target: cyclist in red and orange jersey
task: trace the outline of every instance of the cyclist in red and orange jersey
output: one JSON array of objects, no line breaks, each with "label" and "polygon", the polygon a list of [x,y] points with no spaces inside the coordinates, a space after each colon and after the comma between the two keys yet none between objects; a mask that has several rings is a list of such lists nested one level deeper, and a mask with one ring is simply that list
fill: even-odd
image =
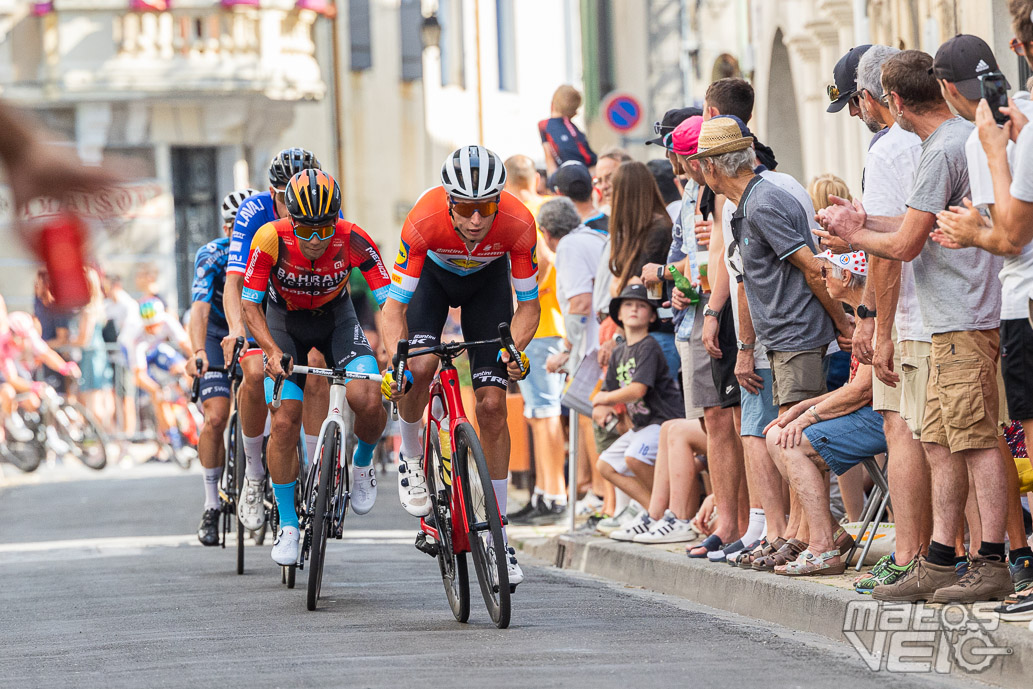
[{"label": "cyclist in red and orange jersey", "polygon": [[[398,341],[406,337],[412,346],[430,346],[439,343],[450,307],[460,307],[462,332],[467,341],[495,339],[501,322],[509,323],[518,349],[526,346],[538,328],[540,315],[537,284],[536,233],[534,219],[518,198],[503,190],[507,173],[500,157],[482,146],[465,146],[451,153],[442,167],[442,185],[426,191],[406,218],[383,317],[384,342],[393,360]],[[519,380],[530,368],[522,351],[523,368],[506,353],[487,346],[469,350],[480,436],[501,513],[506,515],[510,443],[507,422],[506,388],[510,380]],[[429,398],[429,384],[438,363],[431,356],[411,360],[415,391],[398,400],[402,437],[399,489],[402,505],[412,516],[426,516],[431,510],[422,464],[421,419]],[[509,582],[515,586],[524,578],[509,544]],[[384,392],[397,398],[400,394],[389,373],[385,377]],[[514,313],[510,282],[519,302]]]},{"label": "cyclist in red and orange jersey", "polygon": [[[294,362],[314,348],[322,352],[331,367],[366,373],[379,373],[378,365],[360,326],[345,288],[351,269],[358,267],[380,304],[384,302],[390,279],[374,241],[358,225],[337,218],[341,204],[340,187],[330,175],[310,168],[295,175],[287,185],[285,200],[289,217],[264,224],[254,236],[242,291],[244,321],[266,357],[266,401],[272,401],[273,378],[285,374],[280,408],[271,410],[272,424],[267,449],[269,472],[277,502],[281,527],[272,551],[273,560],[282,566],[296,563],[298,555],[298,518],[293,500],[299,468],[295,453],[301,428],[304,376],[290,374]],[[371,456],[387,421],[376,382],[355,379],[347,385],[347,401],[355,416],[355,432],[358,442],[353,459],[351,505],[356,514],[367,514],[375,502],[377,492]],[[291,366],[284,372],[280,363],[283,352],[291,356]],[[270,286],[265,314],[260,306]]]}]

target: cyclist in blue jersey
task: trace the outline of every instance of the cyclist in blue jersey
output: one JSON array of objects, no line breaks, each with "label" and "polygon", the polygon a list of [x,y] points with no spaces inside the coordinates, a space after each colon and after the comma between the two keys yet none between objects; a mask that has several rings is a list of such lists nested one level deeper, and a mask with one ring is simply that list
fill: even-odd
[{"label": "cyclist in blue jersey", "polygon": [[[229,252],[230,238],[238,211],[244,201],[259,192],[253,188],[231,192],[222,202],[223,236],[201,247],[196,254],[189,325],[189,333],[195,359],[200,359],[202,363],[199,399],[202,405],[204,421],[198,444],[198,454],[202,468],[205,490],[204,512],[198,529],[198,538],[204,546],[218,546],[219,485],[224,463],[223,437],[229,416],[231,390],[226,372],[209,371],[209,367],[222,368],[227,364],[221,343],[230,330],[223,309],[223,298]],[[186,368],[192,376],[198,373],[192,359]]]},{"label": "cyclist in blue jersey", "polygon": [[[230,357],[236,337],[246,335],[242,312],[241,294],[252,241],[258,229],[269,222],[288,217],[285,202],[286,186],[294,175],[305,169],[322,169],[313,153],[299,147],[281,150],[271,161],[269,172],[270,189],[250,197],[241,204],[230,236],[226,279],[223,297],[223,312],[227,318],[228,332],[222,342],[223,356]],[[265,516],[263,500],[263,483],[266,471],[262,461],[263,436],[266,432],[267,409],[263,384],[265,376],[261,348],[250,349],[240,360],[243,374],[237,405],[241,426],[246,463],[245,480],[238,506],[238,516],[245,528],[256,530],[262,526]],[[303,407],[304,438],[308,455],[312,457],[321,424],[326,415],[329,398],[329,386],[325,379],[316,377],[306,385]],[[325,368],[325,358],[313,349],[307,356],[307,365]]]}]

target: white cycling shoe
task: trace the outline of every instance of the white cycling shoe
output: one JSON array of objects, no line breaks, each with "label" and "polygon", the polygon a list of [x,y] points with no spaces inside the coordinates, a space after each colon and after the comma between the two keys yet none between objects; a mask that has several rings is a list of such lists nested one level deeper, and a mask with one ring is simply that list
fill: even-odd
[{"label": "white cycling shoe", "polygon": [[359,515],[367,514],[374,506],[377,495],[377,482],[375,476],[375,469],[372,465],[367,467],[352,467],[352,483],[350,495],[350,499],[352,510]]},{"label": "white cycling shoe", "polygon": [[430,514],[431,508],[426,478],[422,464],[422,457],[407,457],[401,454],[399,465],[399,482],[398,486],[400,502],[403,507],[412,517],[424,517]]},{"label": "white cycling shoe", "polygon": [[289,526],[280,527],[280,529],[271,551],[272,560],[282,566],[287,566],[296,564],[298,559],[300,533],[297,527]]},{"label": "white cycling shoe", "polygon": [[264,491],[264,479],[255,480],[245,476],[244,486],[237,504],[237,516],[244,528],[255,532],[262,527],[265,522]]},{"label": "white cycling shoe", "polygon": [[514,548],[507,545],[506,551],[507,557],[507,566],[509,583],[511,587],[515,587],[524,581],[524,575],[517,561]]}]

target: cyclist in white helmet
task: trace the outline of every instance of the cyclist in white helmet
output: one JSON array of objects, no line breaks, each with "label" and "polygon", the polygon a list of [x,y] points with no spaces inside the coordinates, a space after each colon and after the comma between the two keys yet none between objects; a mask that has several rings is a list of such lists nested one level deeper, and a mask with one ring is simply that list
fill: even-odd
[{"label": "cyclist in white helmet", "polygon": [[189,335],[194,354],[187,364],[187,374],[197,375],[195,359],[202,360],[200,399],[204,416],[204,424],[198,441],[198,453],[203,473],[205,492],[204,510],[198,530],[198,538],[203,545],[213,546],[219,543],[218,529],[219,503],[218,487],[224,461],[223,435],[227,424],[230,406],[230,391],[227,374],[208,370],[209,366],[220,369],[226,365],[221,344],[229,331],[223,308],[223,297],[229,253],[230,237],[238,211],[245,199],[259,193],[256,189],[235,190],[225,197],[222,204],[222,236],[202,246],[197,252],[195,260]]},{"label": "cyclist in white helmet", "polygon": [[[519,199],[504,190],[506,171],[500,156],[481,146],[464,146],[451,153],[442,165],[441,185],[426,191],[406,217],[388,298],[382,312],[385,344],[393,361],[398,341],[406,337],[414,348],[438,344],[450,307],[461,307],[463,338],[469,341],[498,338],[498,324],[511,323],[512,336],[521,351],[532,338],[539,325],[535,220]],[[480,347],[469,351],[480,436],[501,513],[506,515],[510,443],[507,422],[506,387],[522,376],[520,365],[496,348]],[[438,363],[432,356],[412,359],[413,390],[398,401],[402,434],[399,491],[403,507],[413,516],[426,516],[431,510],[422,463],[421,419],[429,398],[428,386]],[[510,584],[519,584],[524,578],[512,549],[507,544]],[[385,379],[385,394],[399,395],[389,371]],[[513,311],[511,283],[519,305]]]}]

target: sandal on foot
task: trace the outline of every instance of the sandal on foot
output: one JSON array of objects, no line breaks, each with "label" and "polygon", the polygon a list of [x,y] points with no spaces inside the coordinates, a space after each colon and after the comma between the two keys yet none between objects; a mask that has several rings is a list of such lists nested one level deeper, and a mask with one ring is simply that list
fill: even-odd
[{"label": "sandal on foot", "polygon": [[795,539],[788,539],[776,552],[771,555],[754,562],[753,569],[763,571],[774,571],[775,567],[783,567],[790,562],[794,561],[802,551],[807,548],[807,544]]},{"label": "sandal on foot", "polygon": [[708,553],[723,548],[723,544],[720,538],[712,534],[699,544],[686,549],[687,557],[696,559],[706,558]]},{"label": "sandal on foot", "polygon": [[842,560],[834,563],[829,561],[839,559],[840,552],[837,548],[816,555],[809,550],[804,550],[795,561],[786,565],[783,571],[776,570],[777,574],[793,577],[804,576],[818,576],[843,574],[847,565]]}]

